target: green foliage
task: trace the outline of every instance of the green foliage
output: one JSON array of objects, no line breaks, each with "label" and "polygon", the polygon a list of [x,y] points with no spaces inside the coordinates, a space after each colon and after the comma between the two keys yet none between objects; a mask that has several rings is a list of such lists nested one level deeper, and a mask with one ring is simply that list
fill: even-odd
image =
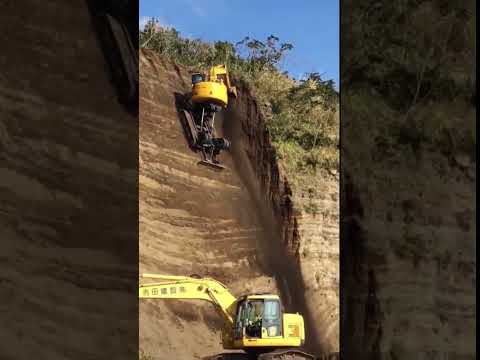
[{"label": "green foliage", "polygon": [[[339,140],[338,97],[333,87],[333,81],[323,81],[317,73],[309,74],[306,80],[298,82],[286,90],[276,91],[270,100],[271,114],[267,115],[267,124],[280,156],[287,165],[287,170],[291,170],[289,175],[293,177],[297,174],[314,173],[320,169],[337,169],[339,163],[338,144]],[[262,98],[263,94],[270,93],[261,81],[256,87],[259,91],[257,96]]]},{"label": "green foliage", "polygon": [[181,38],[179,32],[172,28],[165,28],[160,26],[158,20],[152,19],[147,22],[144,28],[140,33],[139,39],[140,47],[153,50],[174,60],[182,64],[200,66],[208,66],[214,62],[216,54],[214,47],[201,41]]},{"label": "green foliage", "polygon": [[371,4],[348,0],[343,4],[345,14],[342,18],[342,44],[349,49],[342,58],[342,82],[346,89],[364,83],[376,89],[378,93],[388,100],[391,107],[397,111],[412,112],[417,104],[430,101],[451,100],[460,96],[469,97],[474,90],[475,64],[475,13],[474,2],[456,1],[401,1]]},{"label": "green foliage", "polygon": [[153,50],[174,60],[179,63],[192,66],[205,67],[220,63],[225,63],[233,74],[249,81],[266,69],[273,69],[283,58],[286,52],[294,47],[290,44],[284,43],[278,44],[278,38],[272,35],[268,37],[266,43],[246,37],[234,45],[228,42],[217,41],[212,44],[204,42],[198,39],[190,39],[181,37],[179,32],[175,29],[162,27],[157,20],[151,18],[140,32],[139,41],[140,47]]},{"label": "green foliage", "polygon": [[181,64],[202,69],[221,63],[226,64],[237,83],[243,83],[251,90],[263,106],[262,111],[265,115],[266,123],[271,135],[272,141],[289,174],[293,178],[298,175],[313,174],[319,169],[327,169],[338,168],[339,158],[338,143],[339,139],[338,96],[332,80],[323,80],[318,72],[307,74],[305,80],[297,81],[289,77],[287,73],[279,70],[281,62],[292,48],[292,44],[281,42],[275,35],[270,35],[264,42],[247,37],[234,44],[218,40],[212,44],[196,39],[183,38],[175,29],[161,27],[158,21],[151,19],[140,33],[140,47],[153,50]]},{"label": "green foliage", "polygon": [[284,57],[285,53],[293,48],[293,44],[285,43],[278,44],[279,39],[271,34],[264,43],[258,40],[247,37],[236,43],[239,54],[244,54],[246,60],[248,72],[249,70],[253,76],[266,70],[276,70],[276,66]]}]

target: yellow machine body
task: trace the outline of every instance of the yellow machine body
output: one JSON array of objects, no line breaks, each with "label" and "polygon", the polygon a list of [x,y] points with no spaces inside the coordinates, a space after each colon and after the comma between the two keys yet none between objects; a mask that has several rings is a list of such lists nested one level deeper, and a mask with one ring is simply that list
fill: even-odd
[{"label": "yellow machine body", "polygon": [[213,103],[220,106],[225,107],[228,105],[228,101],[227,88],[224,84],[216,82],[199,82],[193,86],[192,95],[192,101],[196,103]]},{"label": "yellow machine body", "polygon": [[[304,320],[301,314],[283,313],[279,296],[274,294],[258,294],[248,295],[237,298],[221,283],[211,278],[201,278],[163,275],[145,274],[141,277],[160,280],[153,283],[139,283],[139,298],[174,299],[199,299],[208,301],[214,304],[225,320],[222,332],[222,344],[225,349],[238,349],[249,350],[261,348],[279,349],[286,348],[299,348],[304,344],[305,338]],[[268,302],[271,306],[262,307],[261,328],[257,327],[258,335],[249,335],[245,325],[249,316],[255,309],[251,304],[263,304]],[[270,323],[263,321],[270,315],[274,315]]]},{"label": "yellow machine body", "polygon": [[292,314],[284,313],[282,316],[282,322],[283,334],[269,334],[267,328],[262,327],[261,331],[262,333],[261,338],[250,337],[243,333],[241,338],[237,339],[234,339],[232,349],[259,348],[267,348],[300,347],[304,344],[305,338],[305,334],[303,317],[299,314]]},{"label": "yellow machine body", "polygon": [[236,97],[237,95],[235,87],[231,86],[226,65],[218,65],[210,68],[207,74],[201,74],[204,76],[204,80],[196,83],[192,85],[192,93],[191,100],[195,103],[213,103],[222,107],[226,107],[228,104],[228,95],[229,93]]}]

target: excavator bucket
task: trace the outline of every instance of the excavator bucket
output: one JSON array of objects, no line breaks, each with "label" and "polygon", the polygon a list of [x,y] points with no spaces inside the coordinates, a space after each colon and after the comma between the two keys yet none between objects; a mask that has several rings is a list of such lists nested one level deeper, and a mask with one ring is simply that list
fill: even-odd
[{"label": "excavator bucket", "polygon": [[224,168],[226,167],[218,163],[214,163],[214,162],[207,159],[205,159],[200,161],[199,160],[198,164],[206,166],[219,171],[226,169]]},{"label": "excavator bucket", "polygon": [[211,147],[207,147],[209,148],[203,148],[201,149],[203,157],[203,161],[202,159],[198,164],[206,166],[212,168],[216,170],[223,170],[226,168],[217,161],[215,161],[215,154],[214,156],[215,149]]}]

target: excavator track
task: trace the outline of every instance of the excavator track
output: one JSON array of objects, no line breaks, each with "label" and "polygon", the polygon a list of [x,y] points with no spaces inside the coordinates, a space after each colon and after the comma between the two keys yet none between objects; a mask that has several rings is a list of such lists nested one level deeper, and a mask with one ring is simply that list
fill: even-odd
[{"label": "excavator track", "polygon": [[334,352],[336,353],[325,354],[321,356],[316,358],[316,360],[339,360],[340,358],[340,353],[338,352]]},{"label": "excavator track", "polygon": [[200,161],[199,160],[198,164],[201,165],[220,171],[225,169],[225,166],[221,165],[222,164],[212,162],[207,159],[205,159]]},{"label": "excavator track", "polygon": [[206,357],[201,360],[339,360],[340,356],[338,352],[316,356],[303,352],[299,350],[291,349],[284,349],[282,350],[277,350],[269,353],[265,353],[260,355],[256,355],[241,353],[224,353]]},{"label": "excavator track", "polygon": [[219,354],[202,358],[202,360],[252,360],[252,359],[248,354],[242,353],[222,353],[224,354]]},{"label": "excavator track", "polygon": [[281,350],[276,350],[272,352],[262,354],[257,357],[258,360],[316,360],[315,356],[296,349],[283,349]]},{"label": "excavator track", "polygon": [[186,128],[188,131],[189,142],[191,147],[194,148],[198,142],[198,134],[195,123],[193,117],[189,111],[185,109],[182,109],[183,114],[185,118],[185,122]]}]

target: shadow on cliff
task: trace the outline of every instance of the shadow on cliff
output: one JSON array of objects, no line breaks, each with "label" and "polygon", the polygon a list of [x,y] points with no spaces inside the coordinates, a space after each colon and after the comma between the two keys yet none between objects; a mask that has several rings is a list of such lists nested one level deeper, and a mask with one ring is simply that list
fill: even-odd
[{"label": "shadow on cliff", "polygon": [[[262,262],[268,273],[276,279],[286,311],[291,312],[300,312],[305,318],[306,337],[305,350],[317,355],[323,354],[324,350],[322,345],[321,332],[310,314],[304,297],[305,291],[304,284],[298,262],[287,251],[287,244],[282,243],[281,227],[275,216],[265,191],[259,183],[259,177],[252,166],[252,162],[248,153],[249,146],[247,137],[242,125],[242,116],[248,116],[247,112],[242,110],[241,95],[237,99],[232,101],[225,115],[223,126],[224,133],[231,141],[231,147],[230,151],[233,159],[235,168],[241,180],[246,187],[256,207],[255,211],[258,216],[264,230],[259,243],[262,248],[259,255]],[[254,129],[248,129],[251,136]]]},{"label": "shadow on cliff", "polygon": [[[233,161],[234,170],[249,192],[250,198],[243,203],[248,208],[253,201],[254,207],[250,209],[256,216],[264,231],[260,233],[259,243],[261,247],[258,253],[259,265],[265,273],[276,279],[286,311],[300,313],[305,317],[306,337],[305,350],[317,355],[324,353],[322,342],[317,334],[321,333],[309,312],[304,296],[305,290],[302,276],[300,272],[299,265],[292,256],[287,253],[286,245],[281,242],[282,237],[280,225],[275,217],[269,201],[259,183],[259,178],[252,166],[247,150],[249,148],[248,139],[242,127],[242,116],[248,116],[242,114],[240,99],[234,100],[232,99],[228,108],[219,118],[217,130],[224,136],[231,140],[232,145],[229,151]],[[177,115],[184,133],[186,143],[192,149],[192,139],[182,109],[188,106],[185,94],[174,92]],[[239,353],[223,353],[213,356],[209,356],[203,359],[236,359],[249,360],[248,355]]]}]

